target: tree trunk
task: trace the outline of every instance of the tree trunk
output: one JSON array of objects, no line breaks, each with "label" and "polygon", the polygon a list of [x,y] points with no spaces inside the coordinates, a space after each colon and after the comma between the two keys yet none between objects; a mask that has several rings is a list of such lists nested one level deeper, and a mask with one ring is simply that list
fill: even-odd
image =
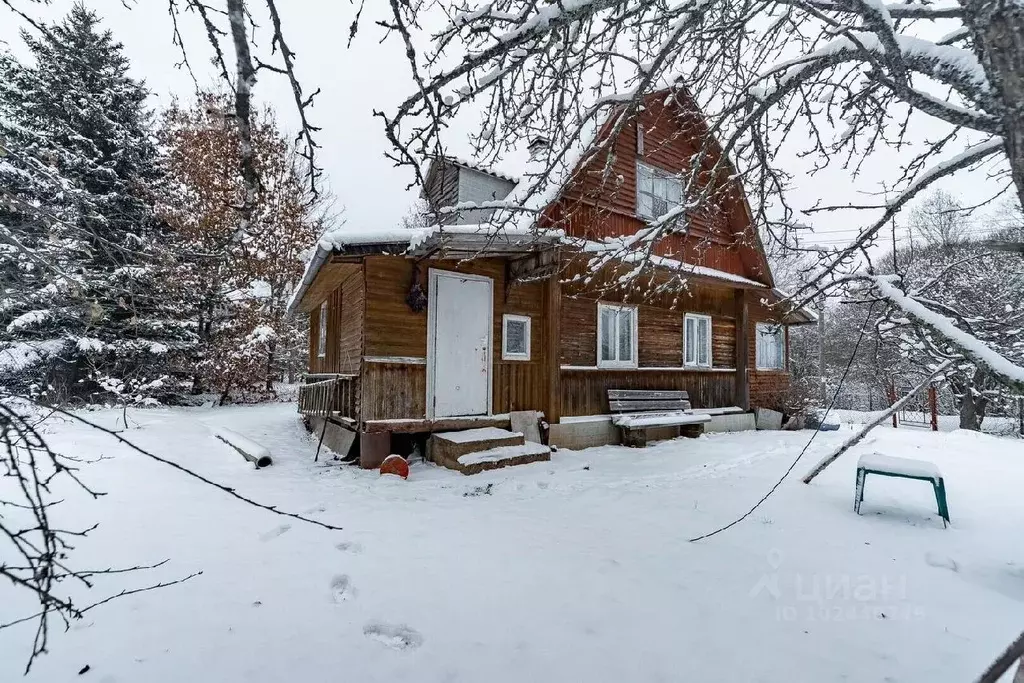
[{"label": "tree trunk", "polygon": [[975,51],[993,88],[993,93],[1002,106],[1000,111],[994,112],[1001,118],[1003,140],[1018,198],[1024,203],[1024,5],[1016,0],[960,0],[965,10],[965,20],[974,40]]},{"label": "tree trunk", "polygon": [[959,394],[960,404],[960,428],[975,431],[980,431],[989,399],[977,388],[981,382],[982,376],[980,369]]},{"label": "tree trunk", "polygon": [[265,389],[268,392],[274,392],[273,383],[274,376],[273,373],[276,349],[276,344],[273,340],[268,343],[266,368]]}]

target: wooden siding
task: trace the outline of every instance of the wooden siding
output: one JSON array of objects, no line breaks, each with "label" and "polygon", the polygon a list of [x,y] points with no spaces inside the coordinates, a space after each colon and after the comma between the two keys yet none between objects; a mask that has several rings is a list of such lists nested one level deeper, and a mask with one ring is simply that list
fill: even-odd
[{"label": "wooden siding", "polygon": [[[494,282],[492,409],[496,414],[516,410],[540,410],[553,417],[607,413],[607,389],[618,388],[685,390],[691,392],[695,407],[714,407],[738,404],[742,383],[733,370],[737,363],[737,305],[745,300],[749,318],[746,337],[747,367],[743,373],[749,386],[752,406],[781,406],[789,385],[788,371],[756,371],[755,323],[775,319],[774,311],[761,304],[757,293],[691,282],[685,289],[665,288],[637,303],[639,367],[666,370],[579,370],[597,366],[597,302],[629,303],[635,294],[613,288],[615,272],[593,274],[587,285],[575,280],[559,286],[551,280],[508,286],[506,262],[495,258],[463,262],[437,260],[421,262],[416,277],[426,292],[430,268],[485,275]],[[412,312],[405,300],[413,279],[414,261],[398,256],[366,256],[363,267],[328,270],[335,285],[333,292],[315,282],[328,303],[328,355],[323,361],[315,357],[319,308],[311,309],[310,372],[359,374],[358,419],[363,420],[426,418],[426,360],[427,314]],[[683,370],[683,318],[688,311],[712,316],[712,371]],[[501,360],[502,315],[506,313],[531,316],[531,359],[525,362]],[[556,360],[548,361],[550,348],[557,348]],[[572,276],[574,266],[570,264],[561,277]],[[548,310],[559,311],[549,318]]]},{"label": "wooden siding", "polygon": [[[310,308],[309,361],[309,373],[358,373],[362,352],[363,308],[363,291],[361,271],[358,265],[344,264],[344,268],[330,268],[315,280],[310,290],[321,298]],[[319,356],[317,347],[320,333],[320,305],[323,301],[327,303],[327,321],[326,352],[323,358]],[[311,302],[311,294],[307,293],[302,303]]]},{"label": "wooden siding", "polygon": [[358,373],[363,352],[364,287],[364,282],[360,271],[354,271],[341,284],[341,311],[338,335],[338,361],[336,371],[342,373]]},{"label": "wooden siding", "polygon": [[426,419],[426,364],[413,364],[366,362],[363,366],[361,381],[361,393],[360,416],[361,420],[380,419]]},{"label": "wooden siding", "polygon": [[[548,411],[547,328],[545,314],[546,282],[511,285],[506,281],[506,262],[498,259],[477,259],[472,261],[426,260],[421,262],[416,276],[423,289],[428,292],[429,268],[487,276],[493,281],[492,386],[492,410],[496,413],[518,410]],[[405,303],[414,275],[414,261],[400,257],[372,256],[365,259],[366,314],[364,354],[369,357],[412,358],[427,359],[427,311],[416,313]],[[403,418],[422,419],[426,414],[426,366],[423,362],[413,365],[364,363],[362,420]],[[506,313],[531,316],[531,357],[529,361],[505,361],[501,359],[502,317]],[[406,395],[399,397],[392,395],[400,392]]]},{"label": "wooden siding", "polygon": [[688,391],[693,407],[719,407],[733,405],[734,385],[734,372],[708,372],[684,370],[664,371],[641,371],[626,369],[609,370],[563,370],[561,376],[562,398],[561,417],[576,416],[603,415],[610,413],[607,398],[607,389],[680,390]]},{"label": "wooden siding", "polygon": [[712,363],[713,367],[723,368],[736,367],[736,319],[719,316],[712,316]]},{"label": "wooden siding", "polygon": [[[756,323],[761,322],[779,322],[777,312],[761,303],[756,298],[752,298],[749,307],[750,320],[747,337],[748,343],[748,377],[751,407],[763,407],[775,409],[782,409],[786,407],[789,392],[790,376],[788,369],[788,352],[786,358],[787,366],[782,370],[757,370],[756,357]],[[786,330],[786,346],[788,351],[788,330]]]},{"label": "wooden siding", "polygon": [[[735,368],[735,322],[733,289],[702,287],[686,291],[649,297],[649,301],[637,304],[638,344],[638,363],[640,367],[681,367],[683,363],[683,321],[685,313],[697,313],[712,316],[712,368]],[[576,291],[563,297],[560,319],[561,329],[561,364],[572,366],[597,366],[597,302],[630,303],[630,295],[615,291],[589,292],[578,287],[566,286],[564,291]]]},{"label": "wooden siding", "polygon": [[[736,372],[722,371],[734,369],[736,364],[735,290],[722,287],[692,287],[685,291],[665,292],[647,297],[645,302],[637,304],[638,348],[638,368],[658,368],[658,370],[612,369],[584,369],[597,366],[597,308],[599,301],[629,304],[630,294],[612,289],[601,292],[592,291],[601,280],[596,275],[589,285],[564,285],[564,291],[575,293],[563,295],[560,320],[561,330],[561,416],[608,414],[607,389],[684,390],[690,392],[694,407],[719,407],[735,405]],[[686,312],[710,315],[712,319],[712,371],[683,370],[683,322]]]},{"label": "wooden siding", "polygon": [[347,263],[330,260],[322,265],[316,277],[306,291],[300,303],[299,310],[306,312],[311,312],[319,307],[320,303],[324,301],[331,292],[335,291],[348,276],[360,270],[361,266],[357,263]]},{"label": "wooden siding", "polygon": [[[589,165],[576,172],[576,182],[565,189],[560,199],[547,210],[546,218],[572,235],[593,239],[637,233],[645,224],[637,215],[636,166],[638,161],[671,173],[689,172],[691,161],[702,147],[706,147],[700,181],[703,188],[713,182],[709,172],[721,152],[716,144],[704,145],[710,134],[696,106],[683,93],[672,99],[662,92],[649,96],[640,115],[623,126],[616,139],[594,156]],[[704,208],[686,215],[686,233],[665,236],[655,247],[655,253],[692,263],[709,266],[769,283],[770,275],[739,183],[719,181]],[[644,146],[638,155],[637,126],[643,127]],[[602,136],[611,133],[607,127]]]},{"label": "wooden siding", "polygon": [[[435,211],[442,207],[454,205],[458,201],[459,191],[459,168],[449,163],[437,159],[432,162],[432,167],[423,194],[431,210]],[[452,222],[449,220],[441,222]]]}]

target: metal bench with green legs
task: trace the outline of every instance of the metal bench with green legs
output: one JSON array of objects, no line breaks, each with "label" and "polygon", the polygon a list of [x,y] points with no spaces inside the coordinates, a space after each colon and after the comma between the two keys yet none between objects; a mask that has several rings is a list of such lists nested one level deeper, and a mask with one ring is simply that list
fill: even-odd
[{"label": "metal bench with green legs", "polygon": [[863,455],[858,461],[854,507],[855,512],[859,514],[864,495],[865,480],[868,474],[873,474],[891,477],[927,481],[932,484],[939,513],[945,528],[950,522],[943,476],[937,467],[932,462],[889,456],[877,453]]}]

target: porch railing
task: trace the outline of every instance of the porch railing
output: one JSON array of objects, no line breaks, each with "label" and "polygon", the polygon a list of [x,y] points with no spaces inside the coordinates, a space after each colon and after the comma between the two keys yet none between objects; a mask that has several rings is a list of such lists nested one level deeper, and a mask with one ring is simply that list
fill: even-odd
[{"label": "porch railing", "polygon": [[325,416],[335,415],[356,420],[356,402],[358,382],[357,375],[336,374],[332,375],[308,375],[307,383],[299,387],[298,400],[299,412],[306,415]]}]

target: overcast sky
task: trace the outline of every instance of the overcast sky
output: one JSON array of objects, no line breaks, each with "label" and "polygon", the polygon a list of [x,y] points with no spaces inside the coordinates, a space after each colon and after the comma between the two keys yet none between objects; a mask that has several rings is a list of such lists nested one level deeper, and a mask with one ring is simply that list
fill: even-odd
[{"label": "overcast sky", "polygon": [[[321,147],[319,162],[351,225],[394,225],[413,202],[417,193],[404,188],[413,179],[407,170],[397,170],[383,155],[388,146],[380,119],[373,117],[372,111],[393,109],[411,90],[404,54],[394,41],[379,45],[382,30],[372,24],[375,2],[369,1],[363,16],[363,29],[351,49],[346,49],[346,37],[355,11],[347,0],[288,0],[278,3],[290,45],[297,54],[297,64],[304,86],[310,91],[321,88],[311,115],[312,122],[323,128],[316,138]],[[152,107],[166,106],[174,95],[190,99],[196,88],[185,70],[174,68],[181,55],[172,43],[171,23],[162,0],[140,0],[130,11],[118,0],[89,0],[86,4],[101,14],[130,59],[135,77],[144,78],[153,94]],[[202,84],[215,85],[216,75],[209,62],[210,51],[203,27],[190,14],[182,27],[191,62]],[[255,91],[258,99],[272,104],[287,127],[297,127],[291,91],[285,78],[264,71]],[[18,53],[22,48],[11,13],[0,7],[0,36]],[[68,11],[70,0],[55,0],[51,9],[32,11],[55,19]]]},{"label": "overcast sky", "polygon": [[[393,39],[380,43],[384,31],[372,23],[388,9],[383,1],[367,0],[360,33],[351,48],[346,48],[348,29],[356,10],[348,0],[288,0],[278,3],[289,43],[297,55],[297,68],[306,90],[322,88],[310,120],[323,129],[317,136],[325,179],[336,195],[349,225],[367,228],[393,226],[410,207],[418,193],[405,187],[413,179],[408,170],[397,169],[383,155],[389,148],[380,119],[373,116],[373,110],[392,111],[413,88],[401,43]],[[145,80],[153,94],[152,107],[165,106],[175,94],[188,99],[195,91],[188,73],[175,67],[181,56],[172,42],[172,29],[164,0],[141,0],[129,10],[118,0],[87,0],[86,4],[99,12],[124,47],[136,76]],[[782,162],[797,178],[790,200],[797,206],[809,206],[818,196],[836,204],[866,201],[864,193],[881,191],[881,182],[892,176],[893,162],[883,155],[867,166],[860,180],[853,180],[846,171],[835,169],[813,178],[805,174],[808,164],[793,157]],[[202,25],[190,14],[181,25],[191,60],[202,85],[216,84],[215,72],[209,62],[211,52]],[[818,215],[810,219],[818,235],[808,237],[808,242],[827,243],[851,237],[869,216],[852,212]],[[296,120],[291,92],[285,78],[265,71],[255,90],[258,99],[273,104],[285,125],[294,129]],[[945,183],[945,188],[975,202],[993,189],[985,172],[976,172]],[[19,20],[0,6],[0,40],[6,40],[16,52],[24,50],[16,33]],[[51,8],[40,8],[22,0],[20,7],[30,7],[36,15],[54,19],[67,12],[71,0],[54,0]],[[464,131],[455,125],[445,143],[457,149]],[[940,128],[930,131],[927,122],[917,132],[923,137],[937,137]],[[269,42],[264,35],[259,42],[265,54]]]}]

